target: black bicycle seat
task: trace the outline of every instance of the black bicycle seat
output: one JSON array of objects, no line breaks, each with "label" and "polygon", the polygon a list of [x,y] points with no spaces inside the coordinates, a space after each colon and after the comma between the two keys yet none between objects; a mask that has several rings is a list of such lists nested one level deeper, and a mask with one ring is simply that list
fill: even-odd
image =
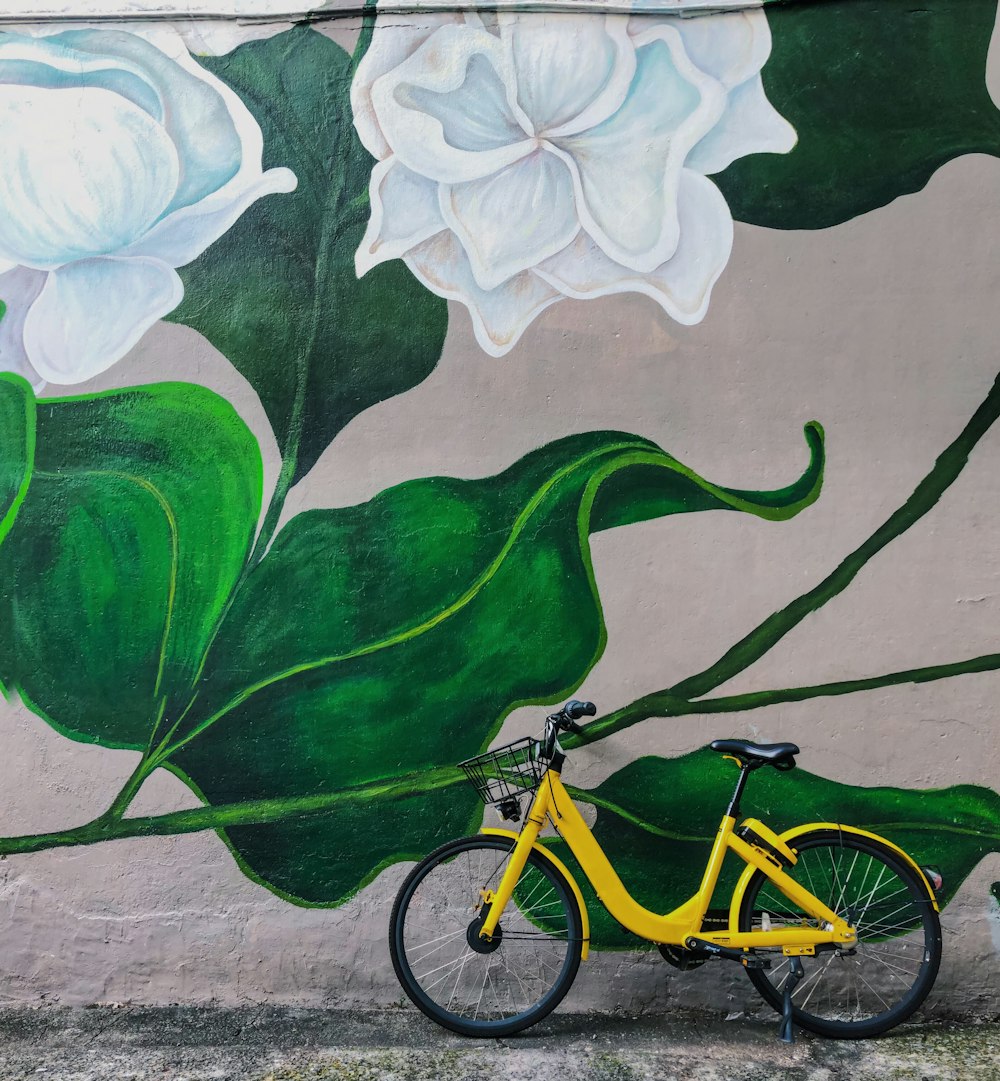
[{"label": "black bicycle seat", "polygon": [[793,743],[757,744],[749,741],[736,739],[722,739],[713,741],[710,745],[710,749],[720,753],[733,755],[745,762],[754,762],[772,765],[787,769],[794,765],[794,756],[800,753],[799,747]]}]

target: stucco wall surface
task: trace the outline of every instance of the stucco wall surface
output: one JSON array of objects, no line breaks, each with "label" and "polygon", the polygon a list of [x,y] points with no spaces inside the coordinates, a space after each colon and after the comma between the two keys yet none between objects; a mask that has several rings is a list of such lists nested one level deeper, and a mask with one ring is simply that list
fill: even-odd
[{"label": "stucco wall surface", "polygon": [[[393,896],[417,857],[479,821],[472,790],[401,788],[484,748],[539,731],[549,703],[575,695],[616,719],[606,738],[572,751],[564,777],[650,907],[671,908],[698,885],[682,834],[704,858],[733,774],[700,748],[722,735],[800,744],[798,774],[752,778],[743,811],[788,825],[823,813],[879,831],[945,871],[944,965],[926,1010],[984,1017],[1000,1010],[1000,835],[995,705],[1000,689],[1000,434],[994,425],[1000,287],[996,234],[1000,196],[993,4],[904,16],[891,0],[693,18],[541,15],[400,17],[305,26],[17,27],[0,36],[0,205],[0,392],[0,792],[0,1002],[364,1005],[400,1002],[385,940]],[[707,1006],[734,1014],[762,1009],[742,973],[717,965],[679,974],[605,920],[567,1003],[576,1008]],[[667,695],[753,634],[756,654],[694,694]],[[845,58],[810,97],[790,57],[834,48]],[[569,484],[590,459],[613,463],[592,505]],[[709,821],[665,795],[698,783],[718,804]],[[875,95],[874,67],[900,89],[898,102]],[[731,709],[698,710],[704,697],[732,697]],[[768,639],[771,613],[800,613]],[[202,808],[205,828],[177,825]]]}]

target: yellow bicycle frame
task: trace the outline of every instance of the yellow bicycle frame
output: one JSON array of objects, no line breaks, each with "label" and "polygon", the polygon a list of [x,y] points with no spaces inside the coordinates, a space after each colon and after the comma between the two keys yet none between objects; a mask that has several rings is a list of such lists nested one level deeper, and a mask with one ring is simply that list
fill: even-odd
[{"label": "yellow bicycle frame", "polygon": [[[480,933],[485,938],[492,937],[534,847],[551,860],[551,856],[537,841],[547,817],[570,849],[604,906],[619,923],[636,935],[659,944],[683,946],[690,937],[734,949],[785,948],[787,952],[811,952],[816,946],[833,943],[848,949],[857,942],[854,929],[784,871],[779,861],[735,835],[736,819],[729,814],[722,818],[698,892],[672,912],[662,915],[644,908],[629,893],[562,784],[560,773],[550,768],[543,778],[520,833],[492,830],[483,832],[517,837],[508,864],[495,890],[484,893],[484,901],[490,905]],[[738,931],[738,903],[750,875],[757,869],[818,925],[745,932]],[[731,851],[748,865],[735,893],[726,931],[702,929],[725,856]],[[578,887],[560,864],[576,895],[584,920],[587,916]]]}]

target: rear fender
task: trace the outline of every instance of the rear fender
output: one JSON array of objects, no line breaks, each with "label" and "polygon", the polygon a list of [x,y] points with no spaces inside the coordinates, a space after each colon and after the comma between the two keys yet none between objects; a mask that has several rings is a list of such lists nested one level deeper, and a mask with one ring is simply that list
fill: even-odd
[{"label": "rear fender", "polygon": [[[554,867],[563,875],[570,886],[579,908],[583,935],[581,959],[586,960],[589,954],[590,936],[590,928],[588,911],[581,891],[572,875],[564,863],[545,846],[536,842],[533,846],[533,850]],[[516,831],[493,828],[482,828],[479,833],[490,836],[505,837],[516,841],[519,835]]]},{"label": "rear fender", "polygon": [[[940,910],[934,891],[923,870],[904,850],[884,837],[860,828],[836,823],[822,822],[804,824],[793,828],[781,834],[780,839],[794,848],[795,840],[805,834],[814,831],[831,831],[851,834],[877,841],[890,849],[915,871],[936,911]],[[746,887],[756,868],[748,865],[744,870],[733,892],[729,920],[731,930],[738,927],[739,910]]]}]

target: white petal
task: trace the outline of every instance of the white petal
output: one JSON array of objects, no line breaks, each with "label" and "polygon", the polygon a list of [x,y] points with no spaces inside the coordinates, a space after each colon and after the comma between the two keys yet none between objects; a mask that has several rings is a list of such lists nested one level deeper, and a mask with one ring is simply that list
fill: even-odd
[{"label": "white petal", "polygon": [[712,288],[726,265],[731,252],[733,233],[732,219],[724,197],[710,180],[686,169],[682,174],[679,191],[680,239],[673,257],[650,273],[640,275],[610,260],[591,239],[582,233],[570,247],[535,270],[538,274],[565,294],[581,300],[626,292],[640,292],[655,299],[674,320],[687,325],[699,323],[706,314]]},{"label": "white petal", "polygon": [[686,162],[686,166],[708,175],[723,171],[736,159],[754,153],[788,153],[797,143],[796,129],[775,110],[766,97],[761,78],[757,75],[729,92],[726,111],[712,130],[694,147]]},{"label": "white petal", "polygon": [[175,149],[162,127],[136,105],[107,89],[88,87],[59,90],[28,85],[0,84],[0,143],[4,148],[4,166],[0,173],[0,252],[10,260],[44,269],[78,258],[113,252],[140,236],[169,204],[178,183],[179,165]]},{"label": "white petal", "polygon": [[170,27],[158,27],[135,33],[103,28],[68,32],[48,41],[62,43],[78,51],[108,61],[114,59],[122,69],[138,70],[159,95],[159,109],[155,117],[164,127],[175,147],[182,167],[180,180],[168,211],[193,203],[219,188],[235,176],[241,165],[243,148],[233,113],[233,105],[245,113],[245,107],[238,97],[190,56],[179,33]]},{"label": "white petal", "polygon": [[561,298],[561,294],[530,271],[520,274],[492,291],[482,290],[475,282],[468,259],[456,238],[446,230],[410,252],[405,261],[419,280],[435,294],[461,302],[470,312],[476,339],[482,349],[491,356],[498,357],[509,352],[536,316]]},{"label": "white petal", "polygon": [[441,212],[459,239],[468,255],[477,284],[487,290],[495,288],[519,272],[526,270],[564,248],[579,231],[579,220],[575,209],[572,177],[564,162],[553,154],[541,149],[489,177],[456,185],[441,185]]},{"label": "white petal", "polygon": [[390,148],[380,128],[371,99],[372,87],[375,81],[398,66],[411,55],[441,26],[462,23],[461,16],[427,12],[418,17],[399,15],[378,15],[370,45],[358,66],[351,88],[351,101],[355,127],[363,144],[374,157],[381,160],[390,153]]},{"label": "white petal", "polygon": [[637,38],[638,71],[625,104],[612,118],[588,132],[552,141],[572,162],[580,220],[590,235],[614,261],[641,273],[654,270],[672,255],[678,240],[677,187],[687,153],[713,126],[725,106],[725,92],[716,81],[693,68],[684,53],[677,32],[670,27],[660,27]]},{"label": "white petal", "polygon": [[758,74],[770,55],[772,40],[767,18],[762,11],[722,13],[674,21],[683,39],[688,56],[702,71],[714,77],[727,88],[731,88]]},{"label": "white petal", "polygon": [[623,104],[635,72],[635,49],[627,33],[628,19],[623,16],[518,13],[500,15],[501,36],[511,49],[516,76],[516,95],[518,103],[531,122],[536,133],[552,136],[570,134],[592,127],[611,116]]},{"label": "white petal", "polygon": [[73,384],[85,381],[110,367],[134,346],[153,323],[175,308],[183,296],[183,285],[174,270],[158,260],[139,258],[105,258],[80,261],[49,273],[40,294],[29,309],[24,326],[24,348],[32,367],[48,382]]},{"label": "white petal", "polygon": [[7,308],[0,322],[0,370],[19,373],[37,387],[44,382],[30,364],[23,342],[24,323],[28,312],[40,293],[48,276],[46,272],[23,267],[18,267],[0,275],[0,298]]},{"label": "white petal", "polygon": [[160,25],[132,25],[133,32],[87,29],[66,33],[44,40],[50,50],[58,44],[78,55],[105,55],[123,70],[140,72],[158,94],[163,126],[180,153],[181,176],[172,200],[152,229],[132,238],[118,254],[139,254],[159,258],[175,267],[191,261],[228,229],[253,201],[269,193],[293,191],[297,180],[286,168],[262,172],[263,137],[258,123],[237,94],[223,82],[199,65],[189,54],[177,29]]},{"label": "white petal", "polygon": [[[112,243],[76,245],[45,261],[21,257],[21,261],[52,267],[74,258],[128,251],[160,257],[176,266],[192,260],[229,227],[254,199],[271,192],[291,190],[295,181],[286,170],[262,176],[263,141],[259,126],[237,94],[193,60],[175,28],[135,24],[129,32],[88,27],[31,38],[10,34],[0,42],[0,81],[18,82],[18,63],[30,62],[36,79],[58,85],[67,97],[76,88],[101,88],[146,112],[180,160],[171,198],[151,222],[133,220],[144,205],[141,172],[129,177],[128,198],[121,198],[120,185],[102,185],[112,210],[132,209],[131,228],[119,230]],[[70,185],[70,200],[80,202]]]},{"label": "white petal", "polygon": [[511,105],[513,74],[508,52],[499,39],[487,32],[465,25],[439,28],[411,57],[373,83],[372,98],[378,123],[387,142],[402,163],[419,174],[441,182],[454,183],[484,177],[527,155],[535,146],[526,133],[527,120],[517,115],[516,105]]},{"label": "white petal", "polygon": [[391,156],[373,168],[369,190],[371,213],[365,234],[355,258],[356,274],[360,277],[373,267],[384,261],[401,257],[413,247],[447,227],[439,208],[438,184],[416,174]]},{"label": "white petal", "polygon": [[284,168],[271,169],[264,173],[251,167],[244,169],[220,190],[209,195],[193,205],[180,208],[161,220],[138,241],[121,250],[120,255],[151,257],[174,267],[183,266],[192,261],[232,226],[250,205],[266,195],[295,191],[298,179],[291,170]]},{"label": "white petal", "polygon": [[[129,61],[76,48],[73,44],[74,33],[61,24],[47,27],[47,32],[40,26],[31,27],[30,34],[9,32],[0,34],[0,83],[25,84],[66,90],[75,86],[103,88],[121,96],[138,106],[160,123],[163,119],[163,102],[157,90],[141,67]],[[31,79],[25,79],[25,72],[31,72]]]}]

